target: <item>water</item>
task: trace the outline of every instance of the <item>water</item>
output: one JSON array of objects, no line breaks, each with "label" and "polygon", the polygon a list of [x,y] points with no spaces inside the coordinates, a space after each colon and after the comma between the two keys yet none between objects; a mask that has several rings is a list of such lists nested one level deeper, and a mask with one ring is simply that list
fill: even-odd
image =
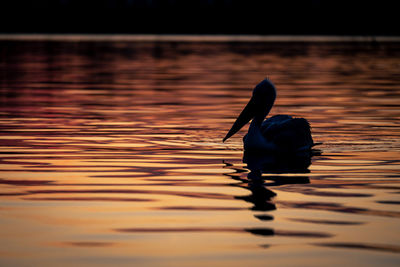
[{"label": "water", "polygon": [[[145,266],[326,266],[349,265],[370,266],[398,266],[400,262],[400,74],[400,44],[393,42],[376,43],[272,42],[144,42],[0,41],[1,158],[0,167],[0,266],[95,266],[108,265]],[[220,142],[250,96],[252,88],[267,75],[277,85],[278,97],[271,114],[289,114],[310,120],[315,142],[322,142],[320,156],[314,156],[308,172],[292,173],[264,173],[265,184],[253,184],[248,178],[249,171],[243,157],[241,137],[245,134],[246,128],[225,143]]]}]

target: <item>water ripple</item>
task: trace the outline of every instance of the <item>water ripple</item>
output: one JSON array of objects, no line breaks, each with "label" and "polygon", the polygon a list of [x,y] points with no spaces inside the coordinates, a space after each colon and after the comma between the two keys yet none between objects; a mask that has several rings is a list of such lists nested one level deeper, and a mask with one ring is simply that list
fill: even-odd
[{"label": "water ripple", "polygon": [[[88,266],[122,258],[141,265],[156,265],[153,261],[188,267],[193,263],[214,266],[263,266],[267,262],[274,266],[339,264],[343,265],[378,266],[377,262],[397,267],[400,239],[398,235],[400,192],[400,104],[400,43],[315,43],[249,42],[245,43],[161,42],[71,42],[11,41],[1,40],[0,45],[0,231],[4,245],[0,251],[0,265],[17,266],[31,265],[54,266],[67,262]],[[287,114],[308,119],[321,154],[298,166],[269,166],[257,180],[244,159],[242,140],[246,128],[223,144],[221,140],[250,97],[252,87],[267,76],[278,86],[277,99],[270,115]]]}]

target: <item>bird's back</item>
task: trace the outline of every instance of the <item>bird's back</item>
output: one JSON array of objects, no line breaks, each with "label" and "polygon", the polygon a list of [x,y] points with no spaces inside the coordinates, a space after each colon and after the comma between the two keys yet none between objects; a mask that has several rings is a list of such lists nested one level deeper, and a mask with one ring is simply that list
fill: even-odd
[{"label": "bird's back", "polygon": [[310,126],[307,120],[303,118],[293,118],[288,115],[275,115],[264,121],[261,127],[261,131],[266,140],[275,144],[278,148],[280,152],[284,153],[288,153],[311,149],[314,144],[311,134]]}]

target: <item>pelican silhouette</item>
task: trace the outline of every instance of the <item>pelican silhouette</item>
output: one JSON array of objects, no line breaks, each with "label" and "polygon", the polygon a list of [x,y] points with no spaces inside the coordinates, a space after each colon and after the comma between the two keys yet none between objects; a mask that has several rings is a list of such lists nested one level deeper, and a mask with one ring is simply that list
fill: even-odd
[{"label": "pelican silhouette", "polygon": [[307,120],[303,118],[294,118],[288,115],[276,115],[264,120],[270,111],[274,103],[276,96],[276,91],[275,87],[269,79],[265,79],[254,88],[252,96],[249,102],[240,114],[223,140],[224,142],[238,131],[252,119],[248,132],[243,139],[245,151],[258,151],[282,154],[307,153],[311,152],[312,147],[316,145],[313,141],[311,134],[310,126]]}]

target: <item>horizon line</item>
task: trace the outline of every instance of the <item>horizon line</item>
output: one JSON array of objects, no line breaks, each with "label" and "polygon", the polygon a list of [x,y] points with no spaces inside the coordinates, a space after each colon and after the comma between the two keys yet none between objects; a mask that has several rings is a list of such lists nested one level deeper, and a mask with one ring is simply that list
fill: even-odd
[{"label": "horizon line", "polygon": [[0,33],[0,41],[68,41],[72,42],[89,41],[115,41],[138,42],[400,42],[400,36],[385,36],[373,35],[369,36],[363,35],[356,35],[352,36],[344,35],[263,35],[241,34],[236,35],[230,34],[69,34],[47,34],[39,33],[16,33],[6,34]]}]

